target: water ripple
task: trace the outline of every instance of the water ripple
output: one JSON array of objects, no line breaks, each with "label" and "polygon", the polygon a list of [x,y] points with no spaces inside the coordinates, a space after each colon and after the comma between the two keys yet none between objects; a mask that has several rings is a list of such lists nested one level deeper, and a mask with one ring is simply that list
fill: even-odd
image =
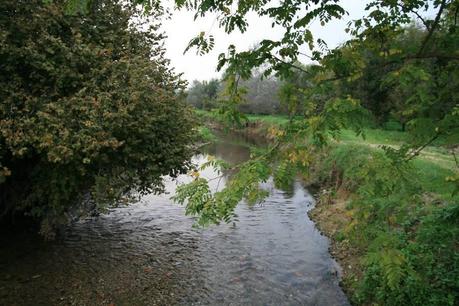
[{"label": "water ripple", "polygon": [[[51,244],[43,244],[27,237],[3,237],[3,247],[0,253],[0,305],[9,305],[126,305],[349,305],[338,284],[337,267],[328,253],[328,240],[317,231],[307,215],[313,201],[312,197],[299,183],[295,184],[293,194],[274,189],[269,181],[264,187],[272,190],[270,197],[261,205],[249,206],[243,203],[237,208],[238,222],[204,229],[192,229],[193,219],[184,216],[183,208],[172,204],[169,199],[170,194],[161,196],[149,195],[142,198],[137,204],[112,210],[109,214],[80,221],[68,228],[62,240]],[[234,146],[219,146],[213,149],[220,157],[230,160],[242,160],[248,155],[246,147]],[[172,192],[175,187],[175,182],[169,182],[168,187]]]}]

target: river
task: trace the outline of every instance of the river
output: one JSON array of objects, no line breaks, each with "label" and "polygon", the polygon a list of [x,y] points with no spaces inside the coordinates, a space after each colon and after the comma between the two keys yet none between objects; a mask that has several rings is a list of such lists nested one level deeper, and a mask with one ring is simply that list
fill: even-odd
[{"label": "river", "polygon": [[[113,209],[107,214],[82,220],[68,227],[64,236],[53,243],[41,242],[31,235],[1,235],[0,264],[0,305],[321,305],[328,306],[349,304],[339,285],[338,267],[328,252],[329,241],[320,234],[306,213],[315,203],[310,193],[298,182],[287,192],[275,189],[269,181],[263,186],[272,192],[265,202],[252,206],[242,203],[238,206],[236,222],[202,229],[193,228],[193,219],[184,215],[183,207],[173,204],[170,199],[178,181],[167,180],[167,194],[143,196],[138,203],[125,207]],[[207,153],[232,163],[246,160],[249,155],[249,148],[245,143],[223,140],[206,147],[205,154],[195,156],[196,163],[204,162]],[[209,169],[203,175],[213,178],[217,174]],[[224,177],[219,186],[225,183]]]}]

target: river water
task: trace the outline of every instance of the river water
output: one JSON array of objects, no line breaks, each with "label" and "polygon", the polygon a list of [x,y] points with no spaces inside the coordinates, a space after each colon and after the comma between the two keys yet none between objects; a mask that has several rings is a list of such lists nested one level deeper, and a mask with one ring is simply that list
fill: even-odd
[{"label": "river water", "polygon": [[[0,265],[0,305],[326,305],[350,305],[338,284],[338,267],[328,252],[328,240],[318,232],[306,213],[313,206],[313,197],[297,182],[289,192],[275,189],[269,182],[263,186],[272,192],[264,203],[252,206],[242,203],[237,208],[237,219],[233,223],[201,229],[192,228],[193,219],[184,215],[183,208],[171,202],[170,197],[178,182],[169,180],[167,184],[168,194],[144,196],[139,202],[128,207],[113,209],[110,213],[80,221],[68,228],[64,237],[52,243],[37,242],[37,238],[29,235],[11,236],[1,234]],[[205,152],[232,163],[243,161],[249,157],[249,148],[243,144],[223,141],[207,147]],[[203,162],[207,157],[203,154],[195,157],[196,163]],[[217,175],[210,169],[203,174],[210,178]],[[219,187],[226,183],[223,177]]]}]

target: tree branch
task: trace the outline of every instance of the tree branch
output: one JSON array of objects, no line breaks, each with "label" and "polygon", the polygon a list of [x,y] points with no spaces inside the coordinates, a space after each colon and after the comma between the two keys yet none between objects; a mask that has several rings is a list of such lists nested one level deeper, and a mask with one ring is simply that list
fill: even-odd
[{"label": "tree branch", "polygon": [[300,52],[297,53],[299,54],[309,58],[310,59],[314,60],[315,59],[311,56],[307,54]]},{"label": "tree branch", "polygon": [[301,71],[305,73],[310,74],[310,72],[300,67],[281,59],[282,58],[279,58],[274,55],[272,55],[272,58],[277,61],[289,66],[293,68]]},{"label": "tree branch", "polygon": [[429,31],[421,45],[421,47],[418,53],[418,56],[421,56],[424,52],[427,45],[432,36],[438,25],[442,14],[447,2],[447,0],[442,0],[438,11],[434,21]]},{"label": "tree branch", "polygon": [[416,15],[421,21],[428,31],[430,31],[430,27],[428,23],[426,21],[418,12],[413,10],[414,9],[406,9],[406,7],[399,3],[396,4],[401,7],[401,8],[410,12]]},{"label": "tree branch", "polygon": [[[388,61],[379,66],[379,68],[404,61],[406,61],[416,59],[430,59],[437,58],[435,59],[454,60],[459,60],[459,55],[447,55],[432,53],[428,54],[420,55],[410,55],[394,60]],[[320,81],[320,83],[324,83],[329,82],[341,80],[353,76],[351,75],[353,74],[349,75],[338,76]]]},{"label": "tree branch", "polygon": [[457,168],[459,168],[459,162],[457,158],[455,153],[454,148],[451,150],[451,152],[454,158],[455,162]]},{"label": "tree branch", "polygon": [[441,134],[442,133],[437,132],[434,136],[425,143],[413,151],[412,152],[410,156],[405,160],[408,161],[409,161],[418,156],[421,152],[423,150],[428,146],[434,142]]},{"label": "tree branch", "polygon": [[458,5],[457,3],[455,12],[454,17],[454,26],[457,26],[457,22],[459,10],[459,3]]}]

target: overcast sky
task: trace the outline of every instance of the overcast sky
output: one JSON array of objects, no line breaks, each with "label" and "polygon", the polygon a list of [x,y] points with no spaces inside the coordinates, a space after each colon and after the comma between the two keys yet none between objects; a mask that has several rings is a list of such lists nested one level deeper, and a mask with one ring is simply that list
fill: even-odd
[{"label": "overcast sky", "polygon": [[[239,51],[246,50],[265,38],[276,39],[282,37],[283,30],[280,28],[272,28],[271,23],[268,18],[260,18],[254,14],[249,16],[248,20],[250,25],[247,31],[242,34],[237,31],[229,35],[219,28],[214,14],[193,21],[193,13],[186,11],[175,11],[171,19],[164,22],[163,29],[166,33],[168,37],[166,43],[167,56],[171,61],[177,72],[184,74],[184,78],[190,82],[194,80],[208,80],[215,77],[219,77],[221,73],[216,71],[217,57],[220,53],[225,52],[229,44],[234,44]],[[348,21],[354,19],[361,17],[364,13],[364,8],[368,0],[342,0],[344,8],[350,13],[342,20],[338,21],[334,21],[323,27],[317,22],[311,26],[311,30],[316,38],[320,37],[325,40],[330,48],[335,46],[345,41],[348,37],[344,30]],[[191,50],[184,54],[182,54],[190,39],[202,31],[214,35],[216,44],[213,51],[206,55],[202,56],[196,55],[195,50]],[[309,62],[305,56],[304,63]]]}]

